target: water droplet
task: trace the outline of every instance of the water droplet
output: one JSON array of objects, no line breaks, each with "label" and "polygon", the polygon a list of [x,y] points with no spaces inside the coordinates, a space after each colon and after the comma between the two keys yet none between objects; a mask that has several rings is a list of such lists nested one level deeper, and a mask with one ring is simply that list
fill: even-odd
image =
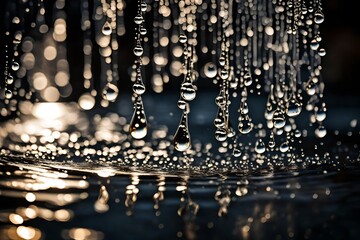
[{"label": "water droplet", "polygon": [[229,73],[227,69],[223,68],[222,70],[221,68],[220,75],[221,79],[226,80],[228,79],[229,75]]},{"label": "water droplet", "polygon": [[220,128],[224,126],[225,124],[224,116],[223,114],[223,110],[220,108],[219,108],[216,116],[214,120],[214,123],[215,127]]},{"label": "water droplet", "polygon": [[140,7],[142,12],[146,12],[147,8],[147,6],[146,2],[141,2]]},{"label": "water droplet", "polygon": [[110,35],[112,33],[112,29],[110,23],[107,21],[106,20],[102,28],[102,33],[105,35]]},{"label": "water droplet", "polygon": [[147,123],[145,114],[141,97],[137,96],[135,102],[135,106],[133,115],[131,120],[130,127],[130,133],[132,137],[136,139],[140,139],[144,138],[147,134]]},{"label": "water droplet", "polygon": [[11,90],[7,89],[5,91],[5,98],[8,99],[12,98],[13,94]]},{"label": "water droplet", "polygon": [[241,114],[239,121],[239,123],[238,128],[240,133],[242,134],[246,134],[250,133],[253,128],[253,125],[250,118],[246,115]]},{"label": "water droplet", "polygon": [[138,42],[133,51],[135,56],[140,57],[143,55],[143,49],[140,43]]},{"label": "water droplet", "polygon": [[321,122],[325,120],[326,116],[326,111],[323,110],[323,108],[318,109],[315,113],[315,117],[318,122]]},{"label": "water droplet", "polygon": [[247,71],[244,75],[244,78],[243,76],[245,86],[250,86],[252,83],[253,82],[252,79],[250,72]]},{"label": "water droplet", "polygon": [[117,98],[119,90],[118,90],[117,86],[111,83],[108,83],[104,88],[102,93],[103,99],[105,99],[111,102],[114,102]]},{"label": "water droplet", "polygon": [[186,82],[182,84],[181,89],[181,95],[184,100],[189,101],[193,100],[196,96],[196,91],[192,83],[190,82]]},{"label": "water droplet", "polygon": [[261,154],[265,152],[266,148],[264,142],[263,143],[262,139],[258,139],[255,145],[255,151],[259,154]]},{"label": "water droplet", "polygon": [[279,129],[285,126],[286,120],[285,122],[285,118],[283,112],[279,107],[277,110],[276,109],[273,115],[273,121],[274,127]]},{"label": "water droplet", "polygon": [[132,89],[134,90],[132,91],[138,95],[142,95],[145,91],[146,89],[141,77],[140,73],[136,78],[136,80],[134,84]]},{"label": "water droplet", "polygon": [[217,106],[222,107],[224,107],[226,105],[226,101],[225,98],[221,92],[216,98],[215,101],[217,105]]},{"label": "water droplet", "polygon": [[190,134],[188,128],[188,119],[187,115],[189,115],[185,112],[184,112],[181,120],[177,130],[174,136],[173,142],[174,142],[175,149],[182,152],[185,151],[190,148],[191,144]]},{"label": "water droplet", "polygon": [[6,79],[6,84],[11,84],[15,81],[14,80],[13,76],[9,74]]},{"label": "water droplet", "polygon": [[289,146],[287,142],[283,142],[280,146],[280,151],[283,153],[287,152],[289,150]]},{"label": "water droplet", "polygon": [[14,71],[18,71],[20,66],[18,62],[13,62],[12,65],[12,70]]},{"label": "water droplet", "polygon": [[240,157],[241,156],[241,152],[238,148],[234,147],[233,152],[233,156],[236,157]]},{"label": "water droplet", "polygon": [[180,109],[184,110],[186,107],[186,103],[183,99],[179,99],[177,104]]},{"label": "water droplet", "polygon": [[311,49],[315,51],[316,50],[319,48],[319,42],[315,39],[313,39],[310,44]]},{"label": "water droplet", "polygon": [[235,136],[236,134],[236,133],[231,124],[229,120],[227,128],[227,137],[231,138]]},{"label": "water droplet", "polygon": [[136,17],[135,15],[134,22],[139,25],[142,24],[144,19],[143,18],[141,14],[138,14]]},{"label": "water droplet", "polygon": [[326,55],[326,52],[324,48],[322,48],[318,50],[319,57],[320,56],[322,57]]},{"label": "water droplet", "polygon": [[327,132],[325,127],[323,126],[319,126],[315,131],[315,133],[318,138],[322,138],[326,136]]},{"label": "water droplet", "polygon": [[309,96],[311,96],[315,94],[316,92],[316,84],[311,80],[307,83],[306,87],[306,91]]},{"label": "water droplet", "polygon": [[140,34],[142,35],[146,35],[147,33],[147,32],[146,28],[142,27],[140,29]]},{"label": "water droplet", "polygon": [[294,98],[291,99],[291,100],[287,102],[286,113],[289,117],[293,117],[298,116],[301,112],[302,108],[300,103]]},{"label": "water droplet", "polygon": [[218,128],[215,132],[215,136],[216,140],[220,141],[221,142],[225,141],[227,138],[227,132],[225,128]]},{"label": "water droplet", "polygon": [[217,70],[216,65],[210,62],[211,63],[207,63],[204,67],[204,73],[206,77],[210,78],[214,78],[216,76],[217,72]]},{"label": "water droplet", "polygon": [[187,42],[187,36],[184,34],[180,34],[179,39],[180,43],[184,44],[185,43]]},{"label": "water droplet", "polygon": [[221,66],[225,66],[225,57],[223,56],[222,55],[219,59],[219,63]]},{"label": "water droplet", "polygon": [[299,138],[300,136],[301,138],[301,131],[297,129],[295,131],[295,137]]},{"label": "water droplet", "polygon": [[314,16],[314,19],[315,23],[320,24],[324,21],[324,15],[320,9],[319,9],[315,12]]},{"label": "water droplet", "polygon": [[269,142],[268,144],[270,148],[274,148],[275,146],[275,141],[274,134],[275,133],[271,132]]}]

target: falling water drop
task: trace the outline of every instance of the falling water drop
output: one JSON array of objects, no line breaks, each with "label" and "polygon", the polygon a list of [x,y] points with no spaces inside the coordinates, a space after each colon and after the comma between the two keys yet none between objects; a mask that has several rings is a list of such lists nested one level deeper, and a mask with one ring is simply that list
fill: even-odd
[{"label": "falling water drop", "polygon": [[316,50],[319,48],[319,42],[315,39],[313,39],[310,43],[310,45],[311,49],[315,51]]},{"label": "falling water drop", "polygon": [[318,138],[322,138],[326,136],[327,132],[325,127],[321,125],[315,130],[315,134]]},{"label": "falling water drop", "polygon": [[180,43],[184,44],[185,43],[187,42],[187,36],[184,34],[180,34],[179,39]]},{"label": "falling water drop", "polygon": [[137,96],[135,100],[135,107],[133,115],[131,120],[130,127],[130,133],[132,137],[136,139],[140,139],[144,138],[147,134],[147,123],[145,114],[141,97]]},{"label": "falling water drop", "polygon": [[6,84],[10,84],[9,85],[13,83],[14,81],[14,80],[13,76],[9,74],[6,79]]},{"label": "falling water drop", "polygon": [[233,152],[234,153],[232,153],[234,157],[240,157],[241,155],[241,151],[236,147],[234,147]]},{"label": "falling water drop", "polygon": [[261,154],[265,152],[266,148],[264,142],[263,143],[262,139],[258,139],[255,145],[255,149],[256,153]]},{"label": "falling water drop", "polygon": [[243,76],[245,86],[250,86],[252,83],[253,82],[252,79],[251,75],[249,71],[248,71],[244,74],[244,78]]},{"label": "falling water drop", "polygon": [[133,84],[133,88],[132,88],[134,93],[136,93],[138,95],[142,95],[145,91],[146,89],[144,83],[143,84],[140,74],[137,78],[136,82]]},{"label": "falling water drop", "polygon": [[275,132],[271,131],[269,142],[268,144],[270,148],[274,148],[275,146],[275,142],[274,133]]},{"label": "falling water drop", "polygon": [[323,48],[319,49],[318,52],[319,56],[323,57],[324,56],[326,55],[326,50]]},{"label": "falling water drop", "polygon": [[102,94],[103,98],[111,102],[114,102],[117,98],[119,91],[117,86],[111,83],[108,83],[104,88]]},{"label": "falling water drop", "polygon": [[112,29],[110,24],[109,21],[105,21],[105,22],[102,28],[102,32],[103,34],[108,36],[109,35],[112,33]]},{"label": "falling water drop", "polygon": [[250,133],[253,128],[253,124],[252,124],[251,120],[248,115],[245,115],[241,114],[239,121],[239,123],[238,128],[240,133],[242,134],[246,134]]},{"label": "falling water drop", "polygon": [[147,8],[147,6],[146,2],[142,1],[144,2],[141,2],[140,7],[142,12],[146,12]]},{"label": "falling water drop", "polygon": [[289,150],[289,146],[287,142],[286,141],[284,142],[280,145],[280,151],[283,153],[287,152]]},{"label": "falling water drop", "polygon": [[12,98],[13,94],[11,90],[7,89],[5,91],[5,98],[8,99]]},{"label": "falling water drop", "polygon": [[186,103],[183,99],[179,99],[177,104],[180,109],[184,110],[186,107]]},{"label": "falling water drop", "polygon": [[274,113],[273,116],[273,123],[275,128],[279,129],[285,126],[286,123],[283,111],[279,108],[277,108]]},{"label": "falling water drop", "polygon": [[19,63],[14,61],[12,64],[12,67],[11,67],[13,71],[18,71],[20,66],[19,67]]},{"label": "falling water drop", "polygon": [[204,73],[206,77],[210,78],[214,78],[216,76],[217,72],[217,70],[216,65],[210,62],[211,63],[207,63],[204,67]]},{"label": "falling water drop", "polygon": [[182,84],[181,89],[181,96],[182,96],[184,100],[189,101],[193,100],[196,96],[196,91],[193,84],[190,82],[186,82]]},{"label": "falling water drop", "polygon": [[222,142],[226,140],[227,138],[227,132],[225,128],[218,128],[215,132],[215,136],[216,140]]},{"label": "falling water drop", "polygon": [[177,130],[174,136],[173,142],[176,150],[182,152],[187,150],[190,148],[191,144],[190,134],[188,128],[188,114],[185,110]]},{"label": "falling water drop", "polygon": [[291,100],[287,102],[286,110],[286,114],[290,117],[294,117],[298,116],[301,112],[301,104],[294,98],[291,99]]},{"label": "falling water drop", "polygon": [[324,20],[324,15],[320,9],[319,9],[315,12],[314,16],[314,20],[316,24],[321,24]]},{"label": "falling water drop", "polygon": [[136,17],[135,15],[134,22],[139,25],[143,23],[143,19],[144,20],[142,15],[140,14],[139,13]]},{"label": "falling water drop", "polygon": [[140,43],[141,42],[138,42],[135,47],[133,51],[135,56],[140,57],[143,55],[143,48]]}]

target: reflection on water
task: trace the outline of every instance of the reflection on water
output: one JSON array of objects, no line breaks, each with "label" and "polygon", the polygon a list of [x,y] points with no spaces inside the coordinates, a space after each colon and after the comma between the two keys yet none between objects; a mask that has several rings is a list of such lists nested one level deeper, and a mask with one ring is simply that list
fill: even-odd
[{"label": "reflection on water", "polygon": [[[241,145],[240,154],[233,155],[232,146],[217,145],[216,141],[195,140],[203,134],[203,129],[193,130],[193,147],[182,155],[175,151],[167,129],[176,126],[171,113],[166,119],[169,127],[164,127],[159,120],[149,116],[149,122],[152,126],[147,139],[135,140],[129,138],[129,117],[118,113],[84,113],[72,104],[42,103],[32,105],[32,109],[19,118],[5,122],[0,126],[0,142],[3,147],[0,152],[0,239],[203,239],[270,239],[326,239],[356,239],[359,233],[357,229],[360,200],[357,190],[360,186],[358,149],[356,141],[347,144],[325,139],[315,147],[311,144],[306,155],[306,141],[301,145],[305,150],[298,153],[286,154],[265,152],[258,154],[250,135]],[[320,147],[327,143],[327,152],[322,152]]]},{"label": "reflection on water", "polygon": [[149,175],[136,174],[105,176],[78,171],[59,170],[39,165],[16,162],[9,164],[5,160],[1,160],[0,192],[2,205],[0,211],[0,239],[116,239],[120,236],[124,239],[268,239],[268,236],[274,236],[278,239],[356,239],[359,233],[358,228],[354,228],[358,223],[360,197],[357,191],[360,186],[359,168],[349,167],[341,171],[317,169],[252,175],[212,177],[166,176],[156,173]]}]

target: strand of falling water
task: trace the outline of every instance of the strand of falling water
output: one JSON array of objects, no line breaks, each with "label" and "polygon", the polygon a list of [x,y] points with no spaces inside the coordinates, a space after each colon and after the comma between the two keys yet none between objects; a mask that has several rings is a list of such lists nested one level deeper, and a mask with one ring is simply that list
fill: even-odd
[{"label": "strand of falling water", "polygon": [[[114,102],[117,98],[119,90],[117,86],[118,78],[118,73],[117,52],[118,48],[117,37],[116,16],[117,18],[116,9],[116,0],[111,0],[110,5],[104,0],[102,0],[102,7],[104,14],[105,18],[105,22],[102,28],[102,32],[105,36],[109,38],[109,43],[103,50],[105,58],[105,63],[111,67],[106,69],[106,80],[107,82],[104,87],[102,91],[102,96],[104,101],[101,102],[104,107],[108,106],[108,102]],[[109,54],[105,52],[111,52]]]},{"label": "strand of falling water", "polygon": [[125,0],[116,0],[116,7],[117,11],[116,24],[117,28],[116,26],[117,35],[120,36],[121,36],[125,35],[126,31],[126,29],[124,23],[124,10],[126,5],[124,1]]},{"label": "strand of falling water", "polygon": [[[183,152],[187,150],[191,147],[191,140],[189,131],[188,126],[188,115],[190,112],[190,107],[189,102],[195,99],[196,95],[196,88],[194,85],[195,78],[197,77],[197,73],[194,69],[194,59],[196,59],[195,45],[197,44],[196,38],[194,33],[196,30],[196,12],[197,6],[194,0],[189,2],[179,1],[179,7],[180,11],[179,24],[181,24],[182,29],[183,33],[180,34],[179,39],[180,43],[184,44],[184,49],[183,53],[184,57],[184,67],[186,68],[184,74],[184,79],[181,85],[180,90],[180,98],[178,101],[178,106],[183,112],[178,128],[174,136],[173,142],[174,146],[177,151]],[[190,39],[187,37],[190,36]]]},{"label": "strand of falling water", "polygon": [[144,138],[147,134],[147,123],[146,116],[144,111],[143,102],[141,96],[146,91],[142,78],[141,68],[142,64],[143,46],[142,48],[143,37],[146,33],[146,29],[144,26],[144,15],[147,9],[147,3],[143,0],[138,0],[138,12],[134,19],[134,21],[137,26],[137,31],[135,39],[135,46],[133,51],[134,55],[138,58],[135,60],[136,72],[135,81],[132,88],[133,92],[134,102],[134,112],[130,124],[130,133],[132,137],[136,139],[140,139]]},{"label": "strand of falling water", "polygon": [[81,30],[82,28],[84,38],[83,43],[84,63],[83,72],[84,84],[83,82],[84,87],[87,91],[81,95],[78,101],[80,107],[85,110],[91,110],[95,105],[95,96],[97,95],[97,91],[94,87],[94,82],[92,68],[92,56],[93,44],[91,40],[91,25],[89,9],[89,0],[82,0],[81,5]]}]

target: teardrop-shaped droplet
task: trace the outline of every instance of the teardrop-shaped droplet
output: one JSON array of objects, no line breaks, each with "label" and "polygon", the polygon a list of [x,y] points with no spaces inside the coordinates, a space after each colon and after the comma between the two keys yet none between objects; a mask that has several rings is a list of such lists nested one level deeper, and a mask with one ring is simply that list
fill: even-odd
[{"label": "teardrop-shaped droplet", "polygon": [[114,102],[117,98],[119,91],[116,85],[112,84],[113,83],[108,83],[104,88],[102,93],[103,99],[105,99],[111,102]]},{"label": "teardrop-shaped droplet", "polygon": [[301,109],[301,104],[294,98],[290,100],[287,104],[286,110],[286,114],[290,117],[294,117],[299,115],[301,113],[302,107]]},{"label": "teardrop-shaped droplet", "polygon": [[279,107],[277,110],[276,109],[273,115],[273,121],[274,127],[279,129],[280,128],[284,127],[286,123],[285,118],[283,112]]},{"label": "teardrop-shaped droplet", "polygon": [[296,129],[295,131],[295,135],[294,133],[295,137],[297,137],[298,138],[302,136],[300,135],[302,135],[300,130],[298,129]]},{"label": "teardrop-shaped droplet", "polygon": [[320,24],[324,21],[324,15],[320,9],[319,9],[315,12],[314,16],[314,19],[315,23]]},{"label": "teardrop-shaped droplet", "polygon": [[143,55],[143,48],[140,43],[137,43],[137,44],[134,49],[133,51],[135,56],[140,57]]},{"label": "teardrop-shaped droplet", "polygon": [[140,96],[137,96],[135,102],[135,106],[133,115],[131,120],[130,127],[130,133],[132,137],[136,139],[140,139],[144,138],[147,134],[147,123],[146,116],[144,110],[142,101]]},{"label": "teardrop-shaped droplet", "polygon": [[181,120],[177,130],[174,136],[173,142],[176,150],[181,152],[185,151],[189,149],[191,145],[190,132],[189,134],[188,125],[187,114],[188,113],[184,112]]},{"label": "teardrop-shaped droplet", "polygon": [[13,94],[11,90],[7,89],[5,91],[5,98],[8,99],[12,98]]},{"label": "teardrop-shaped droplet", "polygon": [[14,71],[18,71],[20,66],[19,63],[14,61],[12,64],[12,70]]},{"label": "teardrop-shaped droplet", "polygon": [[318,109],[315,113],[315,117],[318,122],[321,122],[325,120],[326,116],[326,112],[322,107]]},{"label": "teardrop-shaped droplet", "polygon": [[180,34],[179,39],[180,43],[184,44],[185,43],[187,42],[187,36],[184,34]]},{"label": "teardrop-shaped droplet", "polygon": [[136,78],[136,80],[134,84],[133,83],[133,88],[132,88],[134,93],[138,95],[142,95],[145,91],[146,89],[144,83],[143,83],[140,71],[138,71]]},{"label": "teardrop-shaped droplet", "polygon": [[261,154],[265,152],[266,148],[266,147],[263,141],[261,140],[263,139],[258,139],[255,145],[255,149],[256,153]]},{"label": "teardrop-shaped droplet", "polygon": [[196,96],[196,91],[192,83],[190,82],[186,82],[182,84],[181,89],[181,95],[184,100],[189,101],[193,100]]},{"label": "teardrop-shaped droplet", "polygon": [[248,115],[241,115],[239,121],[239,123],[238,128],[240,133],[242,134],[246,134],[250,133],[253,128],[253,125],[250,118],[249,119]]},{"label": "teardrop-shaped droplet", "polygon": [[289,146],[287,142],[286,141],[284,142],[280,145],[280,151],[284,153],[288,151],[289,150]]},{"label": "teardrop-shaped droplet", "polygon": [[12,75],[8,74],[7,78],[6,79],[6,84],[10,84],[9,85],[13,83],[14,81],[14,79]]},{"label": "teardrop-shaped droplet", "polygon": [[240,112],[243,114],[248,114],[249,110],[248,105],[246,101],[242,101],[240,108]]},{"label": "teardrop-shaped droplet", "polygon": [[247,71],[244,75],[243,80],[244,78],[244,85],[246,86],[250,86],[252,83],[252,78],[250,72]]},{"label": "teardrop-shaped droplet", "polygon": [[222,142],[226,140],[227,138],[227,132],[225,128],[218,128],[215,132],[215,136],[216,140]]},{"label": "teardrop-shaped droplet", "polygon": [[102,28],[102,33],[105,35],[110,35],[112,33],[112,29],[110,23],[107,21],[106,20]]},{"label": "teardrop-shaped droplet", "polygon": [[136,17],[135,15],[134,22],[139,25],[143,23],[143,19],[144,20],[142,15],[140,14],[139,13]]}]

